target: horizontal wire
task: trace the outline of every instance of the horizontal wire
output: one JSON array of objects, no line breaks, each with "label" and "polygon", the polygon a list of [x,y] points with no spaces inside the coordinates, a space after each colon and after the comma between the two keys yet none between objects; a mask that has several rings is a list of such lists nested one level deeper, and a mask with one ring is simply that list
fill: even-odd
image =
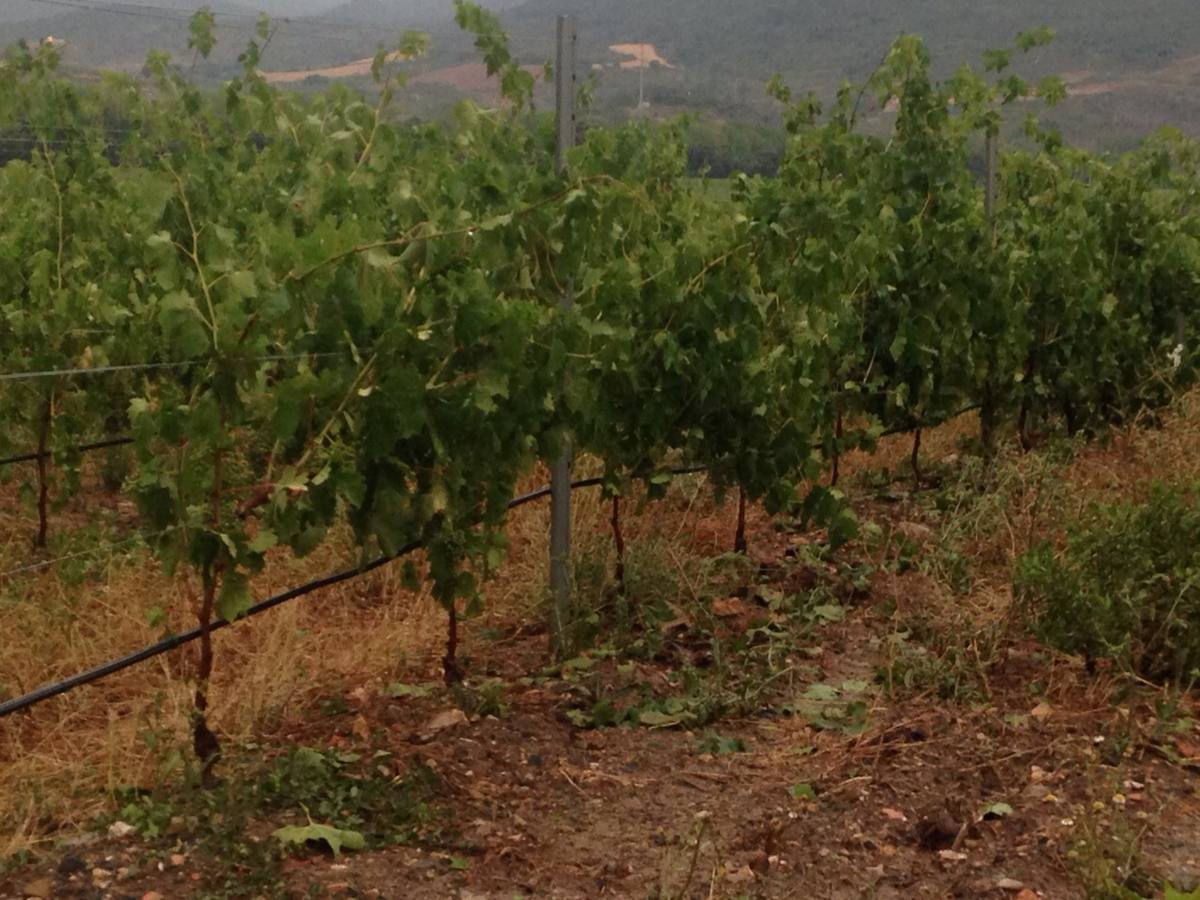
[{"label": "horizontal wire", "polygon": [[199,358],[190,360],[168,361],[153,363],[138,363],[91,367],[81,367],[20,372],[0,373],[0,382],[14,382],[54,378],[109,374],[123,372],[146,371],[185,368],[204,365],[214,362],[243,363],[250,362],[275,362],[309,358],[314,359],[340,356],[349,352],[350,348],[340,351],[329,351],[289,354],[280,354],[255,357],[240,357],[225,359],[218,357]]},{"label": "horizontal wire", "polygon": [[103,544],[88,549],[67,554],[51,559],[18,567],[0,572],[0,579],[9,578],[54,567],[64,562],[72,560],[95,556],[111,551],[164,536],[178,529],[181,526],[172,526],[159,532],[147,535],[139,535],[123,541]]}]

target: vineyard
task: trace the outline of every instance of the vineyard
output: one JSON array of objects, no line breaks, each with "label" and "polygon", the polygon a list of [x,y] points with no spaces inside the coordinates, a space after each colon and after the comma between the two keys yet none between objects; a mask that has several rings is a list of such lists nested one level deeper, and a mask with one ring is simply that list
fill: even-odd
[{"label": "vineyard", "polygon": [[[1060,78],[1027,84],[1011,68],[1053,35],[1037,30],[940,82],[919,39],[899,38],[871,78],[826,104],[773,82],[790,137],[778,177],[739,177],[723,192],[687,175],[686,123],[567,128],[534,105],[534,75],[511,56],[498,20],[470,2],[456,0],[457,17],[503,90],[499,109],[463,102],[448,123],[405,120],[405,69],[427,46],[412,34],[375,56],[376,101],[339,87],[300,97],[266,81],[259,68],[273,32],[265,19],[242,57],[245,74],[217,91],[193,86],[187,64],[152,54],[143,74],[83,83],[62,74],[54,47],[11,47],[0,67],[0,197],[0,399],[6,538],[0,549],[0,624],[15,649],[0,665],[0,760],[24,758],[36,734],[55,740],[57,703],[106,704],[103,677],[155,657],[190,699],[175,715],[172,779],[214,796],[235,780],[246,741],[222,738],[220,692],[258,691],[246,653],[226,672],[213,635],[295,600],[338,635],[354,615],[317,591],[360,582],[385,597],[431,596],[441,618],[419,635],[444,685],[392,683],[391,702],[464,696],[462,720],[498,719],[505,703],[462,632],[483,622],[515,559],[541,559],[513,631],[530,670],[554,672],[583,699],[555,707],[580,735],[619,725],[676,734],[786,706],[774,692],[795,688],[797,647],[867,594],[854,554],[907,558],[929,540],[925,525],[879,526],[879,502],[859,502],[886,459],[888,495],[933,496],[974,524],[1006,518],[999,492],[1063,466],[1053,446],[1086,457],[1113,432],[1142,449],[1186,415],[1200,321],[1200,143],[1167,131],[1117,159],[1076,150],[1039,126],[1035,111],[1066,96]],[[675,591],[727,593],[703,613],[719,632],[763,607],[771,621],[716,641],[745,668],[731,686],[724,656],[690,648],[685,669],[725,671],[720,699],[613,698],[584,683],[597,665],[636,669],[602,639],[619,631],[652,660],[688,620],[656,578],[671,565],[645,552],[707,509],[705,589],[681,573]],[[355,775],[353,799],[408,823],[387,829],[312,791],[361,758],[311,751],[279,758],[266,799],[297,818],[282,842],[420,844],[436,790],[423,775]],[[1129,667],[1144,684],[1188,686],[1200,663],[1178,600],[1153,638],[1131,643],[1116,610],[1087,638],[1075,631],[1093,613],[1064,596],[1041,636],[1066,651]],[[127,601],[163,640],[146,650],[80,637],[71,617],[85,604],[127,602],[100,588],[119,558],[165,593]],[[1087,567],[1060,570],[1027,505],[1017,594],[1036,604],[1070,581],[1079,597],[1096,566],[1130,551],[1103,543]],[[867,731],[861,670],[840,683],[787,710],[819,731],[855,741]],[[43,798],[1,810],[15,867],[77,820]],[[708,828],[700,817],[681,840],[680,871],[660,876],[658,897],[710,896],[723,862],[696,872]],[[547,524],[514,526],[515,509],[569,496],[575,478],[575,554],[548,561]],[[53,658],[17,663],[20,634],[41,618],[87,644],[90,673]],[[172,828],[136,790],[118,808],[150,840]],[[190,25],[196,60],[213,51],[214,17],[202,11]],[[937,556],[937,576],[959,584],[966,564],[958,551]],[[1161,499],[1157,515],[1191,525],[1189,501]],[[1017,116],[1027,122],[1021,145],[998,146],[1003,124]],[[723,758],[739,743],[710,731],[704,753]],[[471,865],[438,828],[456,877]],[[224,896],[267,896],[268,888],[235,881]],[[543,575],[557,561],[569,580],[548,591]],[[959,854],[967,825],[955,836],[934,852]],[[819,794],[804,783],[790,801],[816,803]],[[1191,562],[1173,560],[1189,598]],[[587,768],[565,778],[585,796]],[[398,647],[384,680],[404,675]]]}]

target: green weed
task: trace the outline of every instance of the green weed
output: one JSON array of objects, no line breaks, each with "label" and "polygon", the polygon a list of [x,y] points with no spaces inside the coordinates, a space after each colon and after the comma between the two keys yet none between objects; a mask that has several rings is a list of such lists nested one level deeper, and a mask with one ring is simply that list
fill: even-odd
[{"label": "green weed", "polygon": [[1039,638],[1064,651],[1084,654],[1090,661],[1107,656],[1153,680],[1181,683],[1194,679],[1200,670],[1200,633],[1194,625],[1200,615],[1200,546],[1194,538],[1200,531],[1200,506],[1194,489],[1180,489],[1160,484],[1153,486],[1145,503],[1117,503],[1094,506],[1072,527],[1062,552],[1049,543],[1040,544],[1019,558],[1014,574],[1014,592],[1032,614]]},{"label": "green weed", "polygon": [[298,747],[264,765],[252,757],[227,764],[228,779],[206,789],[195,784],[155,791],[127,788],[117,793],[120,805],[115,818],[134,826],[153,848],[161,843],[163,849],[182,841],[194,847],[195,854],[206,861],[205,897],[282,896],[279,862],[295,848],[272,834],[281,826],[298,826],[301,835],[314,826],[347,838],[347,845],[374,848],[416,840],[438,828],[438,815],[434,805],[437,778],[425,767],[411,767],[401,773],[388,752],[365,755]]}]

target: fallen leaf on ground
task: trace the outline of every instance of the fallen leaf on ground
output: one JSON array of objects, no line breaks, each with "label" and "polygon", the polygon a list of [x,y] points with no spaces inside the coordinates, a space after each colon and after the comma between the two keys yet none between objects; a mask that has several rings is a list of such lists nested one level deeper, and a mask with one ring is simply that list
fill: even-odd
[{"label": "fallen leaf on ground", "polygon": [[137,830],[134,826],[122,821],[116,821],[111,824],[108,830],[108,834],[112,837],[117,838],[123,838],[132,834]]},{"label": "fallen leaf on ground", "polygon": [[742,599],[735,597],[729,598],[719,598],[712,601],[711,608],[714,615],[723,618],[731,618],[741,616],[749,610],[748,605]]},{"label": "fallen leaf on ground", "polygon": [[1007,816],[1013,814],[1013,807],[1009,804],[1005,802],[995,802],[985,807],[982,812],[981,819],[995,819]]},{"label": "fallen leaf on ground", "polygon": [[441,732],[451,728],[469,723],[468,717],[459,709],[451,709],[438,714],[431,718],[419,731],[421,739],[428,740]]},{"label": "fallen leaf on ground", "polygon": [[933,533],[932,529],[919,523],[904,521],[896,525],[896,531],[908,540],[916,544],[924,544],[930,541],[933,537]]},{"label": "fallen leaf on ground", "polygon": [[730,872],[726,874],[726,880],[732,883],[739,884],[749,883],[754,882],[756,877],[752,869],[747,864],[739,869]]},{"label": "fallen leaf on ground", "polygon": [[1174,741],[1176,749],[1180,755],[1186,759],[1200,759],[1200,745],[1180,736],[1175,736]]}]

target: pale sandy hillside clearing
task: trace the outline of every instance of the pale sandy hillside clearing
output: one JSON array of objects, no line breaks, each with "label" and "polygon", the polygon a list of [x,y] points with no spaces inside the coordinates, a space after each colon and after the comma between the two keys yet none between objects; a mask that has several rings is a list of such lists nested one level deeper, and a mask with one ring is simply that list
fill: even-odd
[{"label": "pale sandy hillside clearing", "polygon": [[633,58],[620,61],[618,65],[623,69],[647,68],[656,63],[666,68],[675,68],[667,60],[658,53],[655,45],[648,43],[622,43],[612,45],[608,48],[614,53]]}]

